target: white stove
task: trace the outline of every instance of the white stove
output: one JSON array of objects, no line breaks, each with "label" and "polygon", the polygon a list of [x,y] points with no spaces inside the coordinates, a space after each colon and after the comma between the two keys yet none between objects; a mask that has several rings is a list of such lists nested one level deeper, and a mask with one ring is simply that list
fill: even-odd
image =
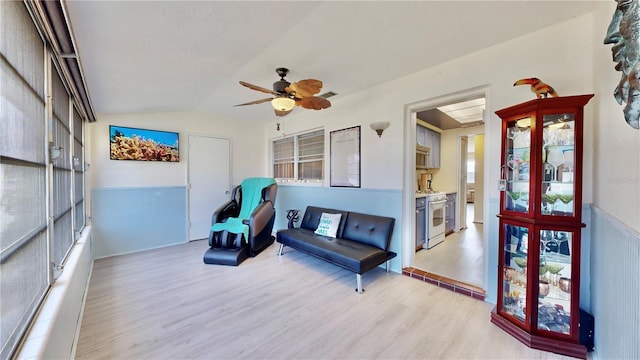
[{"label": "white stove", "polygon": [[416,197],[424,197],[426,200],[426,240],[422,248],[429,249],[445,240],[445,221],[446,199],[446,193],[437,191],[427,191],[425,192],[416,192]]}]

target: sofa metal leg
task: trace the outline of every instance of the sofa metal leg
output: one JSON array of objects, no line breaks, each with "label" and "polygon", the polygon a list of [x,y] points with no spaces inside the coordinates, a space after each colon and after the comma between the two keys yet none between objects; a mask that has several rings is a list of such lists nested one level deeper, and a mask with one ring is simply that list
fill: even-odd
[{"label": "sofa metal leg", "polygon": [[279,250],[277,254],[279,256],[281,256],[283,253],[284,244],[280,244]]},{"label": "sofa metal leg", "polygon": [[356,274],[357,288],[358,289],[354,289],[359,293],[363,293],[364,291],[364,289],[362,287],[362,283],[361,274]]},{"label": "sofa metal leg", "polygon": [[387,260],[386,263],[386,272],[389,273],[390,271],[390,260]]}]

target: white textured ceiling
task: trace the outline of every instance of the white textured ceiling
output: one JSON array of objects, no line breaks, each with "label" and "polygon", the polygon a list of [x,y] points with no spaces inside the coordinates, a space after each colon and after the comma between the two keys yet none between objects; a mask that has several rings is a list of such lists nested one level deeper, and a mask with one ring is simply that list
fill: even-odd
[{"label": "white textured ceiling", "polygon": [[[314,77],[325,82],[322,92],[333,91],[339,94],[334,100],[379,84],[408,75],[469,53],[519,36],[590,11],[593,3],[580,1],[379,1],[375,2],[349,1],[310,2],[277,1],[65,1],[64,5],[73,30],[80,59],[94,109],[98,114],[177,111],[203,111],[226,117],[252,119],[272,119],[274,115],[269,103],[240,107],[232,105],[264,98],[269,96],[238,85],[240,79],[269,89],[278,78],[274,70],[277,66],[290,68],[289,82]],[[302,111],[313,111],[297,108],[290,116]]]}]

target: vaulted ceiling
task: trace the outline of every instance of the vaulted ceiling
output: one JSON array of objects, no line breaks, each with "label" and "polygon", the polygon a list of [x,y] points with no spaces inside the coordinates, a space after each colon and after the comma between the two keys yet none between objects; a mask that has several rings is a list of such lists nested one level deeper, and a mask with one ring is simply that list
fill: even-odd
[{"label": "vaulted ceiling", "polygon": [[[324,90],[339,93],[332,101],[385,82],[399,78],[478,50],[589,12],[593,2],[583,1],[382,1],[371,2],[349,1],[64,1],[64,7],[73,31],[84,75],[97,114],[179,111],[202,111],[225,117],[251,119],[273,119],[274,114],[269,104],[238,107],[232,105],[264,98],[264,94],[239,86],[239,79],[268,88],[279,78],[274,71],[276,67],[289,67],[288,81],[314,78],[324,81]],[[306,109],[295,109],[291,116]]]}]

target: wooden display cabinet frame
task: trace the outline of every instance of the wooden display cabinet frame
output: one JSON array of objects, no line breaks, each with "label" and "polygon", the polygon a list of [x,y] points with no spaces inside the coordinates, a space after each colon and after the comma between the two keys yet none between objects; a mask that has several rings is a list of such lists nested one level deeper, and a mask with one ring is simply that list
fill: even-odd
[{"label": "wooden display cabinet frame", "polygon": [[[580,246],[582,224],[582,168],[584,107],[594,95],[588,95],[537,99],[496,111],[502,122],[501,175],[509,195],[502,189],[500,196],[499,233],[499,259],[497,307],[491,313],[491,321],[529,347],[580,358],[586,358],[586,349],[579,341]],[[557,297],[540,294],[540,283],[547,284],[541,277],[547,274],[546,267],[548,263],[556,263],[556,272],[552,274],[556,280],[563,269],[557,271],[557,265],[566,264],[571,287],[567,294],[559,293],[556,281],[551,285]],[[542,160],[549,160],[551,151],[572,151],[573,161],[571,181],[559,181],[558,166],[547,164]],[[545,125],[548,137],[559,132],[549,126],[551,121],[557,121],[561,126],[564,115],[573,127],[565,126],[563,130],[569,129],[571,143],[567,144],[544,142]],[[541,230],[550,231],[557,247],[555,254],[545,249],[543,274],[539,274],[541,260]],[[515,128],[517,120],[529,119],[528,123],[519,129],[530,137],[525,139],[526,146],[516,147],[515,136],[507,137],[508,128]],[[517,257],[526,258],[526,263],[516,284],[508,274],[512,269],[511,260]],[[562,211],[555,211],[554,205],[561,196],[571,196]],[[514,239],[522,246],[525,230],[527,235],[525,251],[515,252],[513,248]],[[550,313],[563,318],[559,324],[544,321]],[[560,254],[561,239],[565,239],[570,250],[565,254]],[[543,192],[549,196],[556,195],[556,200],[543,202]],[[545,171],[549,166],[553,167],[552,178],[547,180]],[[524,164],[526,178],[515,169]],[[523,161],[517,162],[517,156],[522,156]],[[505,233],[508,225],[513,232]],[[572,201],[572,208],[566,206]],[[547,241],[542,245],[547,249]],[[549,284],[544,288],[549,292]],[[521,138],[518,145],[523,145]]]}]

